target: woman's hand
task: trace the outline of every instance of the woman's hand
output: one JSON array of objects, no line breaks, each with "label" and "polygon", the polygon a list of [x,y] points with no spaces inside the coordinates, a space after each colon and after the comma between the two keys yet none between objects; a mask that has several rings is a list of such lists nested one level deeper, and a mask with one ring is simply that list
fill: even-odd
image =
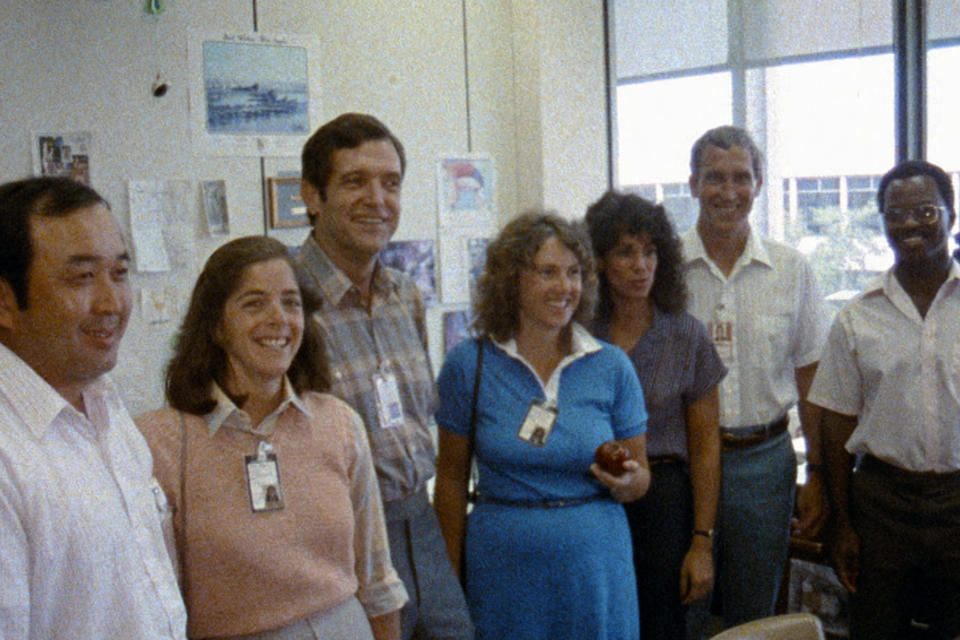
[{"label": "woman's hand", "polygon": [[599,481],[609,488],[612,498],[621,503],[631,502],[644,496],[650,486],[651,477],[646,452],[646,442],[645,435],[641,435],[617,441],[630,452],[631,458],[623,463],[624,472],[619,475],[613,475],[605,471],[595,462],[590,466],[590,470]]},{"label": "woman's hand", "polygon": [[[596,463],[591,464],[590,470],[599,481],[609,488],[612,497],[618,502],[622,503],[631,502],[642,497],[648,491],[651,476],[648,467],[634,459],[623,462],[624,473],[617,475],[613,475],[605,471]],[[643,463],[647,462],[644,457]]]}]

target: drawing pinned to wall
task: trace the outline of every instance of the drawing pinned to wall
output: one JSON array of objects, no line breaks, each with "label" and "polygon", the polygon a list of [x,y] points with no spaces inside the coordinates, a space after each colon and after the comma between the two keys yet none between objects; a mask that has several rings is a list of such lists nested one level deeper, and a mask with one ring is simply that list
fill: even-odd
[{"label": "drawing pinned to wall", "polygon": [[307,227],[311,226],[307,212],[307,208],[301,197],[300,190],[300,177],[269,177],[267,182],[269,217],[269,227],[273,229]]},{"label": "drawing pinned to wall", "polygon": [[443,230],[440,235],[440,244],[442,257],[441,282],[443,302],[447,304],[468,304],[474,300],[477,280],[482,273],[485,263],[485,251],[490,237],[473,237],[475,230]]},{"label": "drawing pinned to wall", "polygon": [[129,221],[136,269],[138,273],[179,271],[195,264],[197,223],[184,224],[184,220],[196,220],[196,183],[184,180],[129,180],[128,187]]},{"label": "drawing pinned to wall", "polygon": [[72,133],[37,133],[33,135],[32,153],[34,174],[40,176],[55,176],[68,177],[90,186],[90,163],[92,143],[92,134],[88,132],[74,132]]},{"label": "drawing pinned to wall", "polygon": [[467,238],[467,244],[468,266],[468,282],[471,302],[476,301],[477,289],[477,283],[485,268],[486,256],[486,249],[492,239],[486,237],[484,238]]},{"label": "drawing pinned to wall", "polygon": [[170,321],[171,317],[171,301],[174,297],[170,288],[166,287],[154,288],[144,287],[140,289],[141,307],[141,312],[145,321],[150,325],[164,324]]},{"label": "drawing pinned to wall", "polygon": [[438,233],[440,240],[441,272],[441,282],[443,302],[449,304],[467,304],[471,298],[471,260],[468,243],[471,239],[495,234],[494,181],[495,174],[493,160],[486,154],[445,155],[438,159],[437,168],[438,203]]},{"label": "drawing pinned to wall", "polygon": [[311,129],[311,123],[319,120],[319,100],[311,99],[310,69],[319,67],[310,58],[315,55],[302,37],[256,34],[220,34],[195,38],[190,51],[191,66],[196,78],[194,84],[198,104],[191,105],[194,145],[205,147],[203,153],[243,155],[281,155],[292,152],[296,154]]},{"label": "drawing pinned to wall", "polygon": [[208,231],[212,235],[221,235],[229,233],[229,222],[226,195],[226,185],[224,180],[208,180],[201,182],[201,192],[203,209]]},{"label": "drawing pinned to wall", "polygon": [[445,312],[443,315],[443,331],[444,353],[448,353],[451,349],[461,342],[471,337],[472,333],[470,325],[471,319],[469,313],[464,310]]},{"label": "drawing pinned to wall", "polygon": [[434,244],[433,240],[411,240],[389,242],[380,255],[382,262],[386,265],[401,271],[413,279],[418,288],[427,307],[432,307],[437,304]]},{"label": "drawing pinned to wall", "polygon": [[492,220],[494,184],[494,170],[492,158],[484,155],[469,154],[462,156],[441,157],[438,164],[438,201],[440,205],[440,227],[485,224]]}]

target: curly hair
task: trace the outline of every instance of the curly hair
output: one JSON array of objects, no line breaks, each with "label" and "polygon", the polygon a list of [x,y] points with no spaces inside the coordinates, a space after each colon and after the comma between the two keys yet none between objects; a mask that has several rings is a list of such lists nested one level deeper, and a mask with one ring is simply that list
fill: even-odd
[{"label": "curly hair", "polygon": [[922,160],[910,160],[899,163],[881,178],[877,193],[878,210],[883,213],[886,203],[886,190],[892,181],[906,179],[917,176],[926,176],[932,179],[936,185],[942,200],[950,212],[954,212],[954,194],[950,178],[943,169],[936,165]]},{"label": "curly hair", "polygon": [[531,211],[520,215],[505,225],[498,235],[487,247],[485,269],[478,282],[474,326],[479,334],[489,336],[501,342],[513,338],[519,328],[519,286],[521,270],[531,265],[534,257],[546,241],[555,237],[576,255],[582,270],[582,288],[580,301],[572,320],[588,326],[592,318],[597,286],[593,254],[582,226],[566,220],[551,212]]},{"label": "curly hair", "polygon": [[256,264],[277,259],[286,261],[293,271],[300,289],[305,320],[302,343],[287,373],[293,387],[298,394],[306,390],[324,391],[330,387],[330,376],[321,335],[310,318],[319,305],[319,299],[304,286],[304,279],[295,266],[286,246],[277,240],[264,236],[248,236],[235,239],[219,247],[208,259],[193,290],[188,310],[176,338],[174,354],[166,368],[165,385],[166,399],[173,408],[192,414],[203,415],[215,409],[216,401],[210,396],[211,382],[216,381],[222,388],[225,382],[226,353],[214,337],[222,321],[227,300],[239,287],[249,267]]},{"label": "curly hair", "polygon": [[[685,310],[687,301],[687,290],[684,277],[681,241],[675,232],[663,206],[652,203],[637,195],[608,191],[588,208],[585,220],[597,259],[603,259],[617,246],[624,235],[647,236],[657,249],[657,263],[650,295],[657,308],[667,313],[677,313]],[[613,309],[613,304],[606,275],[600,269],[597,317],[608,320]]]}]

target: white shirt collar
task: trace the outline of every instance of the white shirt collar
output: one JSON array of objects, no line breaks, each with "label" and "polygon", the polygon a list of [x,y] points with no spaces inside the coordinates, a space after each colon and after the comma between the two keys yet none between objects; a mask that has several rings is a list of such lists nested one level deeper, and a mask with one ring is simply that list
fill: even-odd
[{"label": "white shirt collar", "polygon": [[209,435],[212,436],[223,426],[263,436],[270,436],[275,429],[278,418],[291,405],[306,415],[312,417],[306,406],[294,390],[288,378],[284,375],[283,382],[283,397],[277,408],[258,425],[254,427],[248,414],[237,406],[216,382],[211,382],[211,396],[217,403],[216,408],[204,416]]},{"label": "white shirt collar", "polygon": [[560,374],[565,368],[578,359],[601,349],[602,345],[589,332],[576,322],[571,322],[571,352],[564,357],[552,373],[545,386],[533,366],[519,354],[515,339],[511,338],[503,342],[493,341],[493,343],[508,355],[520,361],[533,373],[535,378],[542,386],[548,405],[556,406],[559,389]]},{"label": "white shirt collar", "polygon": [[[767,249],[760,235],[750,228],[743,252],[737,260],[737,264],[749,264],[753,259],[771,267],[772,265]],[[688,264],[701,259],[708,264],[713,264],[707,253],[702,239],[695,225],[682,237],[685,262]]]},{"label": "white shirt collar", "polygon": [[[65,410],[81,415],[65,398],[14,352],[0,343],[0,371],[15,383],[4,385],[4,390],[15,412],[22,417],[35,437],[42,438],[47,430],[61,413]],[[105,375],[91,382],[82,392],[87,415],[87,422],[96,429],[104,427],[107,410],[104,404],[106,393],[112,389],[112,384]]]},{"label": "white shirt collar", "polygon": [[[902,286],[894,273],[895,267],[891,267],[881,276],[871,280],[867,287],[861,295],[865,295],[882,292],[891,302],[903,312],[916,320],[922,320],[912,300]],[[952,258],[949,274],[940,288],[935,299],[936,300],[951,282],[960,280],[960,265]]]}]

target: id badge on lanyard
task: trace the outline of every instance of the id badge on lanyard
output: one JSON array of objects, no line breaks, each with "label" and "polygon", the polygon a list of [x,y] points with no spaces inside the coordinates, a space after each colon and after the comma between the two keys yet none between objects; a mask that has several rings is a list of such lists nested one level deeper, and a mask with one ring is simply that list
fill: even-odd
[{"label": "id badge on lanyard", "polygon": [[373,385],[376,404],[381,428],[395,428],[403,425],[404,419],[403,409],[396,377],[393,373],[380,370],[373,374]]},{"label": "id badge on lanyard", "polygon": [[260,441],[257,454],[244,456],[247,485],[252,511],[258,513],[284,509],[284,499],[280,479],[277,455],[273,451],[273,446],[266,442]]},{"label": "id badge on lanyard", "polygon": [[517,434],[519,438],[535,446],[544,446],[552,432],[557,415],[557,410],[555,406],[536,401],[531,403],[523,422]]},{"label": "id badge on lanyard", "polygon": [[713,342],[718,354],[723,362],[730,369],[733,365],[736,349],[734,326],[733,321],[719,321],[715,320],[707,323],[707,328],[712,338]]}]

